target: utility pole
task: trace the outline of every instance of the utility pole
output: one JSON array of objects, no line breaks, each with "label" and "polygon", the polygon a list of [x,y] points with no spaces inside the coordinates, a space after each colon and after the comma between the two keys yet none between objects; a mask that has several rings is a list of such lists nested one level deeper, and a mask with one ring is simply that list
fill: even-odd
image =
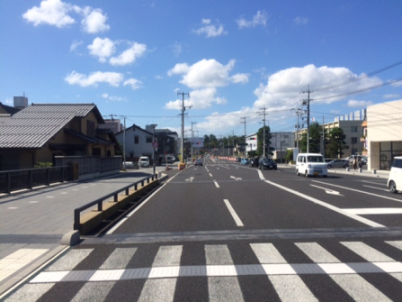
[{"label": "utility pole", "polygon": [[322,132],[323,130],[323,134],[322,139],[323,137],[322,143],[323,145],[322,154],[325,159],[325,128],[324,119],[324,115],[323,117],[323,127]]},{"label": "utility pole", "polygon": [[[185,164],[184,163],[184,113],[186,109],[186,108],[184,105],[184,100],[186,95],[187,95],[189,99],[190,96],[189,93],[179,92],[176,94],[182,96],[182,107],[181,112],[182,110],[181,117],[181,137],[182,135],[181,142],[181,163]],[[191,108],[191,107],[192,106],[188,107]]]},{"label": "utility pole", "polygon": [[301,92],[303,93],[307,93],[308,97],[308,98],[303,100],[303,105],[307,105],[307,153],[309,153],[309,148],[310,140],[309,142],[310,136],[309,132],[310,120],[310,101],[313,99],[310,99],[310,94],[314,92],[312,91],[310,91],[310,87],[308,85],[308,90],[306,91]]},{"label": "utility pole", "polygon": [[265,120],[266,114],[266,108],[264,107],[259,109],[263,111],[263,112],[259,114],[262,115],[263,115],[263,126],[264,124],[263,129],[263,158],[267,157],[266,156],[265,152],[266,150],[266,131],[265,126],[266,128],[265,124],[266,118]]},{"label": "utility pole", "polygon": [[193,161],[194,155],[194,134],[193,125],[197,123],[195,122],[191,122],[191,137],[192,135],[191,144],[191,157]]},{"label": "utility pole", "polygon": [[243,117],[239,119],[245,120],[244,121],[240,123],[244,124],[244,145],[245,143],[244,148],[245,148],[244,157],[246,157],[246,152],[247,148],[246,141],[246,117]]},{"label": "utility pole", "polygon": [[300,126],[299,119],[303,114],[303,110],[299,108],[298,108],[296,109],[295,109],[297,117],[297,125],[294,127],[297,129],[296,132],[296,147],[298,150],[299,153],[299,132]]},{"label": "utility pole", "polygon": [[123,140],[123,156],[124,166],[124,170],[126,170],[126,157],[125,153],[126,145],[125,141],[126,139],[125,140],[126,134],[126,118],[124,115],[124,123]]}]

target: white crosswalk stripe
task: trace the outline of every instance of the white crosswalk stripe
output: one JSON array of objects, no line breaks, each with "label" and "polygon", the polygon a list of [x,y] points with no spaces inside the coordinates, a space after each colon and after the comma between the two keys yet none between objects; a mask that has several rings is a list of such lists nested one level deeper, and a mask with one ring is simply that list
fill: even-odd
[{"label": "white crosswalk stripe", "polygon": [[166,266],[179,267],[180,261],[183,246],[178,245],[176,246],[161,246],[156,256],[152,266],[155,270],[150,272],[149,278],[146,282],[140,296],[139,301],[173,301],[177,278],[161,278],[161,273],[158,267],[168,267]]},{"label": "white crosswalk stripe", "polygon": [[[181,265],[185,245],[165,245],[159,247],[150,267],[133,267],[129,264],[137,257],[138,251],[144,246],[131,247],[117,246],[102,263],[88,270],[79,270],[75,268],[86,259],[90,260],[96,248],[79,248],[70,250],[60,258],[6,299],[6,301],[36,301],[48,292],[57,289],[53,287],[59,283],[80,282],[86,283],[70,296],[71,301],[103,301],[120,281],[144,280],[137,297],[139,301],[175,301],[179,278],[206,277],[205,290],[209,301],[244,301],[246,297],[239,278],[257,277],[268,286],[272,286],[281,301],[317,301],[315,290],[300,276],[307,275],[328,275],[325,285],[332,290],[343,290],[342,295],[349,295],[354,301],[390,301],[391,299],[378,288],[361,275],[364,274],[388,274],[399,284],[402,279],[402,241],[385,241],[385,243],[396,248],[392,257],[364,242],[356,241],[343,241],[337,243],[337,248],[343,250],[334,254],[318,242],[297,242],[293,245],[298,248],[292,251],[293,259],[305,259],[299,263],[289,262],[289,251],[273,243],[249,243],[250,255],[254,255],[258,261],[250,264],[235,264],[231,255],[238,255],[225,244],[204,244],[204,259],[197,258],[198,265]],[[343,256],[345,252],[357,254],[363,260],[359,262],[346,262],[334,255]],[[88,266],[91,261],[86,261],[84,266]],[[311,262],[305,261],[307,255]],[[260,287],[264,288],[263,282]]]}]

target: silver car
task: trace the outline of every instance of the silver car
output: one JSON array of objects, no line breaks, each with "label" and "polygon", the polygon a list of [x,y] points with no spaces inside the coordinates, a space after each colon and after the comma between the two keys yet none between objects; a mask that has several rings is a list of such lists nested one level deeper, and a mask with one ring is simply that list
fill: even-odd
[{"label": "silver car", "polygon": [[348,160],[342,159],[336,159],[331,161],[327,164],[327,168],[346,168],[350,165],[349,164]]}]

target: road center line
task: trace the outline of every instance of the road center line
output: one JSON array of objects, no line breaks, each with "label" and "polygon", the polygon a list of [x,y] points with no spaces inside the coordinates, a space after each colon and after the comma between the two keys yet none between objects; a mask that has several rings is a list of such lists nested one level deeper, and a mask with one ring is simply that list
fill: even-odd
[{"label": "road center line", "polygon": [[220,188],[219,184],[214,180],[215,186],[218,188]]},{"label": "road center line", "polygon": [[209,175],[210,177],[214,177],[213,176],[210,172]]},{"label": "road center line", "polygon": [[227,207],[230,213],[235,221],[236,225],[240,227],[244,227],[244,225],[235,211],[231,205],[229,201],[230,200],[224,199],[225,204]]}]

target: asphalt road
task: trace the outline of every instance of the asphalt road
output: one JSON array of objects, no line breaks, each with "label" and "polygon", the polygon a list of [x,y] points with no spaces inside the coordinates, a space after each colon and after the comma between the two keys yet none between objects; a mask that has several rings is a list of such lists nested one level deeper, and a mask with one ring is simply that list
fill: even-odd
[{"label": "asphalt road", "polygon": [[390,194],[386,189],[386,179],[332,173],[326,178],[306,178],[295,174],[294,168],[281,166],[276,170],[260,170],[243,166],[236,162],[207,159],[203,167],[190,166],[181,172],[170,171],[168,181],[132,212],[128,214],[105,235],[97,238],[88,237],[78,246],[72,248],[39,271],[7,297],[10,301],[32,300],[47,301],[236,301],[386,301],[399,300],[402,284],[402,194]]}]

